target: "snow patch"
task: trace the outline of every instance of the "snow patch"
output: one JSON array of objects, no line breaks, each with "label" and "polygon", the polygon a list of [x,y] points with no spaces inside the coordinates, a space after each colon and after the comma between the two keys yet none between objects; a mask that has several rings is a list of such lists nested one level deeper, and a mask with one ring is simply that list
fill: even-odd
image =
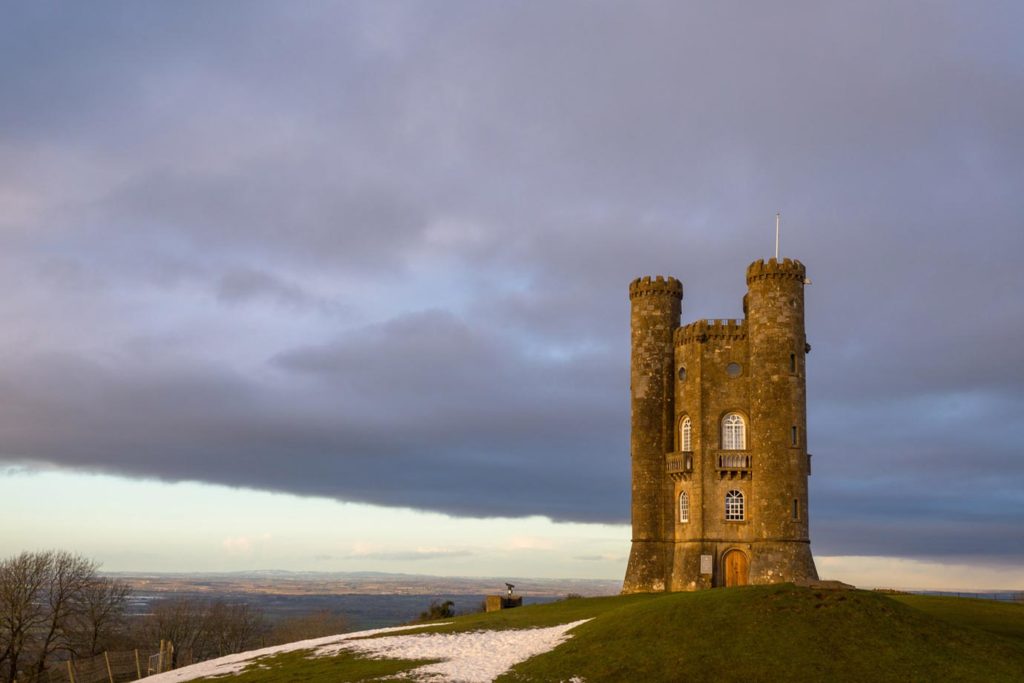
[{"label": "snow patch", "polygon": [[342,650],[357,652],[374,658],[397,659],[439,659],[443,661],[418,667],[404,675],[415,680],[455,683],[488,683],[520,662],[549,651],[569,638],[568,631],[589,620],[585,619],[553,627],[516,630],[482,631],[391,636],[326,645],[317,650],[317,654],[335,654]]},{"label": "snow patch", "polygon": [[[426,633],[368,638],[382,634],[420,628],[424,625],[392,627],[349,633],[302,641],[226,656],[145,678],[148,683],[175,683],[213,676],[236,674],[262,657],[303,650],[312,650],[314,656],[331,656],[343,651],[355,652],[372,658],[391,659],[430,659],[443,661],[415,668],[400,677],[434,683],[488,683],[520,662],[549,651],[569,638],[568,631],[590,620],[585,619],[553,627],[513,630],[460,632],[454,633]],[[451,622],[441,622],[429,626],[440,626]]]},{"label": "snow patch", "polygon": [[[255,662],[258,658],[302,650],[316,650],[322,647],[329,647],[349,639],[373,636],[378,634],[422,628],[422,625],[407,625],[354,632],[301,641],[229,655],[147,677],[143,679],[150,683],[167,683],[193,680],[205,677],[235,674]],[[442,622],[431,626],[447,624],[451,622]]]}]

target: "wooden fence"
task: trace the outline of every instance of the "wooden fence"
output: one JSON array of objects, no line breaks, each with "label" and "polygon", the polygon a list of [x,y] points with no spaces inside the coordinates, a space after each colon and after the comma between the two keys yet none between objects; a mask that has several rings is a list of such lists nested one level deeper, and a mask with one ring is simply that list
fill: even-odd
[{"label": "wooden fence", "polygon": [[20,673],[15,683],[124,683],[141,679],[147,676],[192,664],[193,658],[190,650],[179,650],[175,659],[175,649],[171,641],[161,641],[159,651],[154,654],[138,650],[107,652],[88,658],[73,658],[52,665],[41,674]]}]

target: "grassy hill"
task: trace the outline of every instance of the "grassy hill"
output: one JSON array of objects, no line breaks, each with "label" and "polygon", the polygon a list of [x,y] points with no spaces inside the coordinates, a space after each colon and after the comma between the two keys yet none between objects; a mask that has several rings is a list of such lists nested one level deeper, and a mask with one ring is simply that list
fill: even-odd
[{"label": "grassy hill", "polygon": [[[644,683],[709,680],[732,681],[1024,681],[1024,605],[945,597],[882,594],[855,590],[815,590],[787,584],[700,592],[579,599],[500,612],[459,617],[447,625],[423,627],[426,633],[553,626],[591,617],[572,632],[572,638],[553,650],[523,662],[497,680],[505,682],[548,681],[640,681]],[[424,662],[363,659],[351,654],[310,659],[301,652],[266,658],[233,680],[238,683],[273,681],[374,681],[415,667]]]}]

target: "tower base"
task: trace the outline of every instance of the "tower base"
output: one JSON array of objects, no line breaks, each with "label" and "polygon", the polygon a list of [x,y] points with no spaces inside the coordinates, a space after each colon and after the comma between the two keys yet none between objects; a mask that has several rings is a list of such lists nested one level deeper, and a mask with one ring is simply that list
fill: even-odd
[{"label": "tower base", "polygon": [[659,541],[633,540],[626,573],[623,583],[622,594],[640,593],[663,592],[667,590],[666,575],[667,563],[672,544]]},{"label": "tower base", "polygon": [[[673,543],[671,550],[671,573],[668,590],[675,591],[692,591],[731,585],[758,585],[793,582],[802,583],[819,580],[809,543],[805,541],[762,541],[742,542],[692,541]],[[738,581],[736,575],[728,576],[726,556],[733,551],[742,555],[739,565],[741,575]],[[702,556],[710,558],[711,574],[702,573]]]}]

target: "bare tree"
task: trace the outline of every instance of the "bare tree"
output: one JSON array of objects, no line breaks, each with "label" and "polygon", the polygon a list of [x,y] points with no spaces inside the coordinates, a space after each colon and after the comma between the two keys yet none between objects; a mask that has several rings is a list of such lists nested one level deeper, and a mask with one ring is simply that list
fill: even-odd
[{"label": "bare tree", "polygon": [[245,603],[228,603],[221,601],[216,601],[209,606],[206,627],[206,643],[210,656],[220,656],[244,651],[259,646],[267,630],[262,612]]},{"label": "bare tree", "polygon": [[245,651],[261,644],[266,634],[266,629],[263,613],[250,605],[243,603],[227,603],[223,601],[206,602],[182,598],[160,600],[154,604],[151,614],[146,618],[144,630],[150,641],[169,640],[175,645],[173,663],[177,664],[178,653],[186,649],[198,660]]},{"label": "bare tree", "polygon": [[116,617],[124,613],[128,595],[127,586],[96,576],[96,563],[84,557],[63,551],[28,552],[0,561],[0,678],[8,683],[13,683],[22,668],[32,677],[39,677],[58,651],[76,654],[76,643],[84,634],[90,654],[96,654],[101,638],[112,625]]},{"label": "bare tree", "polygon": [[110,648],[112,637],[123,629],[129,600],[133,591],[128,584],[111,578],[99,577],[86,584],[80,595],[76,621],[71,636],[72,648],[76,655],[93,656]]},{"label": "bare tree", "polygon": [[0,663],[3,667],[3,680],[7,683],[13,683],[18,675],[20,665],[29,651],[35,634],[45,624],[46,614],[41,600],[51,558],[49,553],[26,553],[0,562]]},{"label": "bare tree", "polygon": [[162,640],[170,640],[175,646],[175,660],[179,650],[187,648],[192,650],[195,656],[199,659],[199,652],[203,643],[207,607],[206,603],[186,598],[161,599],[153,604],[151,613],[145,618],[143,630],[146,640],[152,643]]},{"label": "bare tree", "polygon": [[48,558],[39,596],[42,600],[45,616],[35,650],[35,663],[32,667],[37,675],[42,674],[51,655],[59,649],[70,649],[67,636],[81,606],[81,597],[88,585],[96,579],[96,563],[83,557],[64,551],[52,551],[43,554]]}]

